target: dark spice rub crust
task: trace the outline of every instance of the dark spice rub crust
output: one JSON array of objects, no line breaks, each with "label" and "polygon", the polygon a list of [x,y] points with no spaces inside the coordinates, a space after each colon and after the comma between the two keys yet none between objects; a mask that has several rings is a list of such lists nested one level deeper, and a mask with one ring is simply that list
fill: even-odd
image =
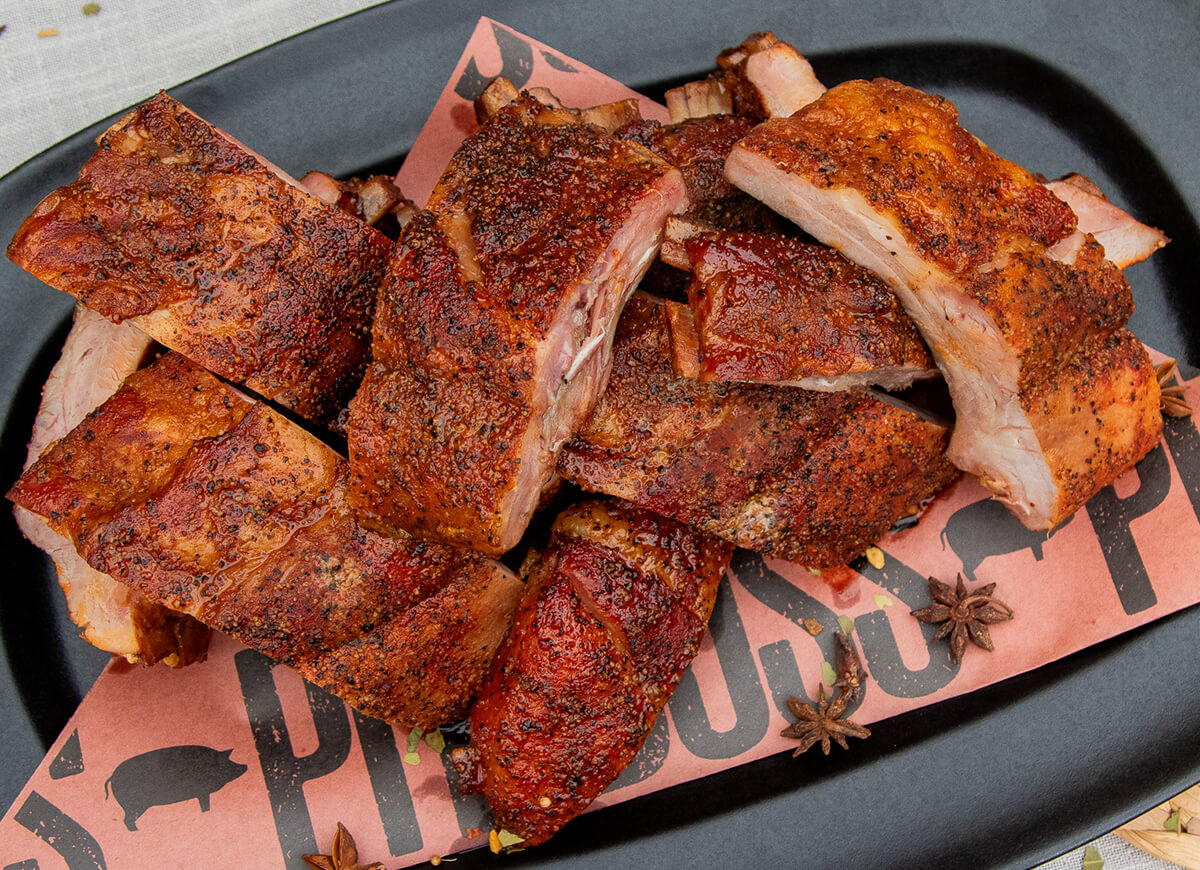
[{"label": "dark spice rub crust", "polygon": [[1129,468],[1157,442],[1161,429],[1157,389],[1147,355],[1122,328],[1133,310],[1133,296],[1125,278],[1092,235],[1077,231],[1078,220],[1071,208],[1029,172],[993,153],[958,124],[958,113],[950,102],[885,79],[844,82],[787,118],[771,118],[734,146],[724,168],[728,178],[861,266],[872,270],[889,285],[921,332],[947,382],[957,417],[948,455],[958,467],[973,474],[1030,529],[1050,529],[1070,516],[1088,497]]},{"label": "dark spice rub crust", "polygon": [[524,838],[526,847],[544,842],[591,803],[634,758],[698,649],[733,547],[659,516],[613,500],[577,504],[557,518],[548,547],[526,561],[527,591],[514,619],[513,629],[496,658],[470,718],[471,746],[452,755],[464,790],[480,790],[488,800],[497,826]]},{"label": "dark spice rub crust", "polygon": [[332,450],[261,403],[253,403],[175,353],[151,366],[130,376],[114,396],[44,454],[17,483],[8,496],[69,538],[90,565],[174,610],[186,613],[283,663],[369,715],[407,726],[431,727],[452,722],[464,715],[508,626],[522,586],[505,567],[468,550],[376,534],[359,527],[346,503],[347,463]]},{"label": "dark spice rub crust", "polygon": [[272,165],[161,92],[107,130],[76,181],[50,194],[22,224],[8,249],[10,260],[115,322],[131,320],[160,343],[316,422],[330,423],[352,394],[368,359],[371,321],[376,291],[393,243],[373,228],[306,193]]},{"label": "dark spice rub crust", "polygon": [[1017,233],[1047,247],[1071,234],[1077,224],[1074,212],[1022,167],[998,156],[958,124],[958,111],[950,101],[883,78],[843,83],[800,110],[800,119],[776,118],[767,120],[738,146],[762,154],[793,173],[818,180],[827,188],[847,187],[862,191],[868,201],[896,216],[912,245],[925,257],[956,273],[976,269],[993,260],[1008,238]]},{"label": "dark spice rub crust", "polygon": [[522,95],[500,108],[458,149],[422,212],[409,223],[389,267],[376,314],[372,366],[350,407],[349,448],[353,477],[350,498],[362,522],[369,527],[470,546],[493,556],[513,548],[524,531],[561,448],[588,416],[608,377],[614,326],[624,302],[658,250],[666,217],[686,204],[680,172],[641,146],[618,139],[570,113]]},{"label": "dark spice rub crust", "polygon": [[674,375],[663,305],[642,294],[634,294],[620,323],[609,385],[593,416],[564,450],[558,466],[563,477],[587,490],[616,496],[742,546],[815,567],[847,564],[880,538],[894,522],[958,476],[944,455],[948,431],[862,393],[821,393],[789,387],[703,382]]}]

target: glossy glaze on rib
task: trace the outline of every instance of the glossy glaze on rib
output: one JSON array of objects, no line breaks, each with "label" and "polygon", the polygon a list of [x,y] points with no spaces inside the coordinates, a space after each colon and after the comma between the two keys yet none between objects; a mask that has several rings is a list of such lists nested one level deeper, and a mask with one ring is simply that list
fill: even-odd
[{"label": "glossy glaze on rib", "polygon": [[[881,79],[843,83],[789,118],[768,120],[734,148],[725,167],[728,178],[886,281],[920,329],[948,383],[957,418],[949,456],[961,468],[975,475],[1031,529],[1051,528],[1073,513],[1088,496],[1129,467],[1157,442],[1161,426],[1149,359],[1117,334],[1134,308],[1125,278],[1091,236],[1076,233],[1077,217],[1070,207],[1022,168],[995,155],[957,123],[957,112],[948,101]],[[1115,384],[1138,385],[1121,403],[1107,391]],[[1110,340],[1128,352],[1109,352]],[[1047,417],[1046,408],[1055,408],[1062,418]]]},{"label": "glossy glaze on rib", "polygon": [[349,399],[367,363],[374,297],[393,243],[357,219],[309,195],[275,167],[162,92],[108,129],[76,181],[51,193],[23,223],[8,249],[8,256],[21,267],[115,322],[130,320],[156,340],[208,368],[318,422],[329,423]]},{"label": "glossy glaze on rib", "polygon": [[349,435],[353,504],[367,526],[471,546],[493,555],[516,545],[552,474],[559,449],[589,414],[608,377],[613,329],[625,300],[658,250],[666,217],[687,202],[679,172],[642,147],[618,139],[572,115],[523,95],[498,109],[456,153],[422,213],[412,220],[390,265],[376,316],[373,365],[351,406]]},{"label": "glossy glaze on rib", "polygon": [[509,636],[499,652],[470,717],[471,745],[453,755],[463,787],[484,793],[497,826],[524,838],[528,847],[545,841],[590,804],[634,758],[698,649],[733,547],[648,512],[620,502],[579,503],[558,516],[547,549],[526,561],[527,588]]},{"label": "glossy glaze on rib", "polygon": [[346,502],[347,464],[335,452],[261,403],[252,402],[176,354],[171,354],[129,377],[115,395],[43,455],[20,479],[8,496],[71,540],[89,564],[158,602],[189,615],[286,664],[369,715],[406,725],[428,727],[449,723],[463,715],[507,629],[522,586],[506,568],[471,551],[373,533],[358,526]]},{"label": "glossy glaze on rib", "polygon": [[699,232],[682,242],[693,275],[687,294],[695,332],[671,329],[674,356],[697,360],[696,376],[702,381],[734,381],[786,384],[817,390],[840,390],[873,384],[896,389],[910,386],[914,380],[937,376],[937,369],[915,325],[882,281],[833,250],[780,236],[753,233]]},{"label": "glossy glaze on rib", "polygon": [[674,375],[663,305],[642,294],[634,294],[620,323],[610,384],[591,419],[564,451],[558,466],[564,478],[587,490],[613,495],[751,549],[817,567],[847,564],[883,535],[895,520],[908,514],[957,475],[944,456],[948,431],[861,393],[822,393],[794,388],[724,383],[703,383]]}]

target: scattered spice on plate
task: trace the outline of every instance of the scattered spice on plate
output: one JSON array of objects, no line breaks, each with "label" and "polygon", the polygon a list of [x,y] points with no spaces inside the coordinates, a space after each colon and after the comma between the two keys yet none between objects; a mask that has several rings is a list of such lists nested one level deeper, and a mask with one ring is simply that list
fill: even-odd
[{"label": "scattered spice on plate", "polygon": [[424,742],[435,752],[440,754],[444,751],[446,744],[444,736],[440,730],[435,729],[423,735]]},{"label": "scattered spice on plate", "polygon": [[59,33],[58,28],[48,28],[40,30],[36,34],[38,38],[56,37]]},{"label": "scattered spice on plate", "polygon": [[[822,682],[819,686],[816,707],[795,697],[788,697],[787,704],[796,721],[782,731],[782,736],[798,740],[802,743],[793,753],[794,758],[820,742],[824,754],[829,755],[832,740],[847,749],[846,736],[864,738],[870,736],[870,730],[843,717],[847,708],[858,701],[862,693],[865,674],[853,642],[847,633],[839,632],[834,634],[836,668],[827,661],[822,661]],[[826,684],[839,690],[831,703],[825,691]]]},{"label": "scattered spice on plate", "polygon": [[816,707],[794,697],[789,697],[787,701],[788,708],[797,721],[790,725],[781,732],[782,736],[800,741],[800,745],[794,750],[793,757],[798,756],[820,742],[824,754],[828,755],[831,750],[831,741],[836,741],[843,749],[848,749],[847,736],[865,738],[871,735],[869,730],[843,717],[847,704],[847,696],[841,692],[830,704],[824,685],[820,683]]},{"label": "scattered spice on plate", "polygon": [[364,865],[359,863],[355,841],[343,824],[339,822],[332,842],[330,855],[305,854],[300,857],[312,870],[385,870],[384,865],[379,862]]},{"label": "scattered spice on plate", "polygon": [[997,584],[991,583],[970,592],[966,589],[962,575],[959,574],[954,588],[931,577],[928,582],[933,602],[928,606],[911,612],[919,621],[931,624],[943,623],[934,639],[950,636],[950,659],[955,664],[960,664],[969,641],[988,651],[994,651],[994,646],[987,626],[1013,619],[1014,613],[1007,605],[992,596]]},{"label": "scattered spice on plate", "polygon": [[82,14],[86,16],[92,16],[97,15],[100,11],[100,4],[93,2],[83,4],[82,9]]},{"label": "scattered spice on plate", "polygon": [[[512,851],[517,851],[514,847],[524,842],[524,838],[504,829],[501,829],[492,831],[500,849]],[[498,851],[496,848],[492,851]]]},{"label": "scattered spice on plate", "polygon": [[865,676],[859,656],[850,637],[842,633],[835,633],[835,662],[837,678],[833,685],[847,698],[846,706],[851,706],[857,703],[863,693]]},{"label": "scattered spice on plate", "polygon": [[822,683],[831,687],[833,687],[837,680],[837,676],[832,664],[827,661],[822,661],[821,667],[822,677]]},{"label": "scattered spice on plate", "polygon": [[[1173,417],[1188,417],[1192,416],[1192,410],[1184,395],[1184,387],[1177,382],[1178,370],[1177,360],[1168,360],[1156,368],[1156,376],[1160,389],[1160,408],[1164,414]],[[1177,383],[1168,385],[1173,379]]]},{"label": "scattered spice on plate", "polygon": [[824,627],[820,621],[814,618],[807,618],[803,620],[803,626],[808,633],[814,637],[818,635],[822,632]]},{"label": "scattered spice on plate", "polygon": [[853,634],[855,627],[854,619],[849,616],[844,614],[837,617],[838,624],[844,634],[848,635]]},{"label": "scattered spice on plate", "polygon": [[878,547],[872,546],[867,548],[864,554],[869,564],[877,570],[881,570],[884,566],[885,562],[885,553]]},{"label": "scattered spice on plate", "polygon": [[0,35],[3,35],[7,28],[7,25],[0,25]]},{"label": "scattered spice on plate", "polygon": [[420,757],[417,751],[423,735],[423,730],[419,728],[412,728],[408,734],[406,744],[406,751],[403,757],[404,762],[410,765],[420,765]]}]

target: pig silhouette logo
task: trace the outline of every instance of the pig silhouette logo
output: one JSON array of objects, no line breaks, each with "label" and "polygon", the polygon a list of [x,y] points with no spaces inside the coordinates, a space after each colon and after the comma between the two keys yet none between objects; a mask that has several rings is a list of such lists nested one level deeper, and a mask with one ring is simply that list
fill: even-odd
[{"label": "pig silhouette logo", "polygon": [[211,795],[246,772],[248,766],[231,760],[232,750],[219,751],[202,745],[180,745],[153,750],[131,758],[119,764],[105,784],[106,799],[110,793],[124,811],[124,821],[128,830],[135,832],[137,819],[151,807],[171,804],[193,799],[198,800],[201,811],[209,811]]},{"label": "pig silhouette logo", "polygon": [[949,547],[963,563],[963,573],[969,581],[975,581],[974,572],[988,557],[1013,553],[1029,548],[1038,562],[1043,558],[1043,545],[1048,537],[1047,532],[1027,530],[1002,503],[991,499],[984,499],[966,505],[953,513],[940,534],[943,547]]}]

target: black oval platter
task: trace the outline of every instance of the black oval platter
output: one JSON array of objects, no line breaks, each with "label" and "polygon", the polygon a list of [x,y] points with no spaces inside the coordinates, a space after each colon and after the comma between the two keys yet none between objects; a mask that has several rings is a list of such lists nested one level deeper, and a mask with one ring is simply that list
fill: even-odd
[{"label": "black oval platter", "polygon": [[[171,89],[172,95],[295,174],[316,167],[339,175],[397,167],[433,106],[479,15],[486,14],[651,94],[706,69],[719,49],[768,27],[810,55],[822,81],[885,75],[948,96],[959,106],[963,124],[1001,154],[1048,176],[1081,170],[1138,217],[1167,231],[1174,243],[1129,274],[1139,308],[1130,326],[1145,342],[1194,366],[1200,365],[1194,283],[1200,270],[1198,115],[1192,97],[1200,68],[1200,6],[1163,0],[1138,4],[1061,2],[967,3],[917,2],[705,3],[452,3],[418,0],[386,4],[304,33]],[[1200,779],[1200,609],[1196,606],[1017,678],[876,725],[872,739],[829,758],[776,756],[582,817],[549,844],[506,858],[507,865],[681,866],[1026,867],[1073,848]],[[0,678],[1,804],[12,801],[107,659],[72,635],[48,561],[23,540],[6,509],[0,512],[0,534],[10,566],[0,587],[0,632],[8,673]],[[3,415],[0,483],[7,488],[19,473],[42,382],[58,354],[72,302],[2,260],[0,286],[7,313],[0,325],[0,411]],[[108,121],[101,121],[29,161],[0,180],[0,238],[6,242],[40,198],[73,177]],[[457,867],[488,863],[493,857],[475,852]]]}]

